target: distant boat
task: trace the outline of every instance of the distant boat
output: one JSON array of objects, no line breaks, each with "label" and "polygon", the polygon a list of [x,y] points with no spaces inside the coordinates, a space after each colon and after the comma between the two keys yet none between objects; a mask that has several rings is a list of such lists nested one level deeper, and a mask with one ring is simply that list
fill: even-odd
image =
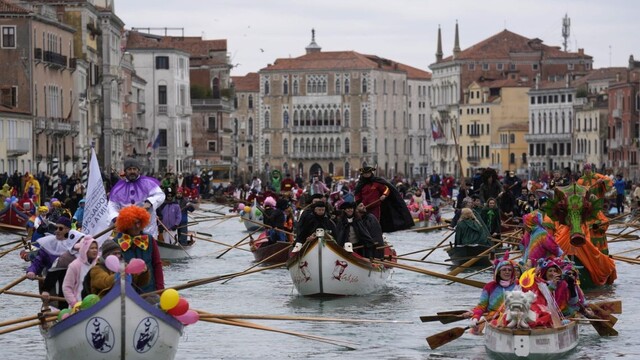
[{"label": "distant boat", "polygon": [[[388,280],[393,270],[384,266],[372,264],[369,260],[352,253],[346,251],[332,239],[325,237],[323,241],[317,238],[311,241],[307,241],[299,252],[293,254],[287,263],[287,267],[289,271],[294,285],[300,294],[306,296],[326,296],[365,295],[378,291],[386,286]],[[386,251],[393,251],[387,248]]]},{"label": "distant boat", "polygon": [[[484,252],[492,247],[488,245],[474,244],[469,244],[467,245],[462,245],[452,246],[445,249],[449,256],[449,260],[452,264],[452,266],[459,266],[476,257],[483,252]],[[492,265],[490,257],[491,253],[481,257],[481,258],[472,265],[475,267],[486,267]]]},{"label": "distant boat", "polygon": [[[187,245],[182,245],[176,242],[164,242],[164,236],[163,236],[166,231],[164,233],[160,234],[157,242],[160,254],[161,259],[166,260],[178,260],[192,257],[190,253],[196,243],[192,236],[191,236],[189,241]],[[173,239],[173,236],[168,236],[169,240]],[[176,234],[173,231],[172,234]]]},{"label": "distant boat", "polygon": [[[26,206],[24,208],[16,203],[11,203],[0,210],[0,224],[11,225],[9,226],[19,227],[24,230],[31,215],[26,209],[25,211]],[[30,202],[24,204],[31,206]]]},{"label": "distant boat", "polygon": [[[289,253],[287,249],[291,247],[290,242],[277,242],[270,244],[268,242],[268,236],[266,231],[263,231],[256,240],[251,239],[250,243],[251,251],[254,256],[256,262],[260,262],[266,265],[282,263],[287,261],[289,257]],[[268,260],[264,260],[268,258]]]},{"label": "distant boat", "polygon": [[147,359],[160,360],[171,360],[175,358],[179,341],[184,326],[178,320],[149,303],[139,296],[132,287],[129,279],[124,280],[117,276],[114,286],[106,296],[93,306],[56,323],[50,322],[41,327],[41,333],[44,338],[47,350],[47,359],[52,360],[84,359],[127,360]]}]

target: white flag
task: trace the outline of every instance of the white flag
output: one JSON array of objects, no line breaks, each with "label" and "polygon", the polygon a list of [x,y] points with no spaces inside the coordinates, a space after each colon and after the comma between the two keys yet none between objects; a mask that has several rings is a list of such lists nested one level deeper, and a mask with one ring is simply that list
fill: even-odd
[{"label": "white flag", "polygon": [[[83,227],[82,232],[92,236],[106,229],[111,226],[111,221],[109,218],[108,203],[97,158],[94,150],[92,147],[92,154],[89,167],[88,181],[85,207],[83,221]],[[108,232],[96,239],[100,246],[109,236],[111,232]]]}]

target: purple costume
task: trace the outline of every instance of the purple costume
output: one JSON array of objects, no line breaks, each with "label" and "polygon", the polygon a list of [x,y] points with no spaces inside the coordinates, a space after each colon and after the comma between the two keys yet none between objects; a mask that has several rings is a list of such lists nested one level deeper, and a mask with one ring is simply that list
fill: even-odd
[{"label": "purple costume", "polygon": [[158,235],[157,221],[155,211],[165,200],[165,195],[160,187],[160,183],[155,178],[144,176],[139,176],[136,180],[132,181],[121,179],[111,190],[108,206],[109,210],[109,214],[112,219],[116,218],[120,210],[125,207],[132,205],[143,206],[146,201],[152,204],[151,214],[151,218],[148,226],[144,230],[144,232],[151,235],[156,239]]}]

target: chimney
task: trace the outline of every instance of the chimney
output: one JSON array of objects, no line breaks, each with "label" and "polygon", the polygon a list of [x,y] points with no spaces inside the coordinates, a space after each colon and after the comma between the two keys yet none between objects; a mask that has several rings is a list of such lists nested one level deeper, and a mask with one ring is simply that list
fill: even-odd
[{"label": "chimney", "polygon": [[579,48],[578,50],[578,54],[580,55],[584,55],[584,48]]},{"label": "chimney", "polygon": [[441,31],[440,24],[438,28],[437,43],[437,51],[435,55],[436,55],[436,61],[437,63],[441,62],[443,58],[442,43],[441,35]]}]

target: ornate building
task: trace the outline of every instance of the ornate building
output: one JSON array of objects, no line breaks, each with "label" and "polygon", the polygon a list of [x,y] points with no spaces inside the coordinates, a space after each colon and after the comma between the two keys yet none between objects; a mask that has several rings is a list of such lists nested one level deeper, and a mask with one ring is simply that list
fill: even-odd
[{"label": "ornate building", "polygon": [[397,174],[406,175],[412,173],[415,166],[410,158],[408,137],[409,125],[409,110],[408,79],[414,79],[424,87],[429,76],[426,72],[374,55],[365,55],[352,51],[322,52],[313,35],[305,55],[294,58],[282,58],[260,70],[259,91],[257,102],[257,138],[254,144],[255,172],[268,173],[274,169],[285,170],[307,178],[313,174],[355,177],[358,169],[364,163],[378,166],[378,174],[390,177]]},{"label": "ornate building", "polygon": [[[236,76],[232,77],[235,91],[234,106],[234,111],[232,114],[232,143],[234,147],[233,151],[237,171],[235,178],[245,184],[254,172],[257,167],[257,156],[254,156],[255,152],[255,146],[258,135],[257,127],[258,121],[258,115],[257,106],[259,95],[260,74],[253,72],[243,76]],[[286,175],[289,169],[283,169]]]}]

